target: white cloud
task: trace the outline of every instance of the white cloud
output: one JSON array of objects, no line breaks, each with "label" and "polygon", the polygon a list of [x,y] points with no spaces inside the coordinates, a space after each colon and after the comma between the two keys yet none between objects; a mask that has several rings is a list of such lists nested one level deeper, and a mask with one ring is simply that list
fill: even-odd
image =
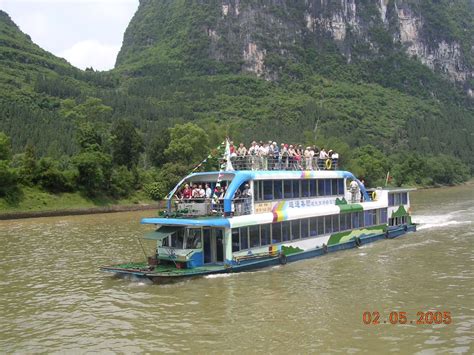
[{"label": "white cloud", "polygon": [[60,53],[59,56],[64,58],[73,65],[81,69],[84,69],[91,66],[96,70],[106,70],[113,68],[118,53],[120,49],[120,46],[118,46],[103,44],[96,40],[85,40],[75,44],[70,48]]},{"label": "white cloud", "polygon": [[64,57],[72,64],[83,69],[91,66],[95,69],[104,70],[112,69],[123,38],[123,34],[127,26],[138,6],[139,0],[0,0],[0,8],[8,13],[21,30],[29,35],[36,44],[58,56]]}]

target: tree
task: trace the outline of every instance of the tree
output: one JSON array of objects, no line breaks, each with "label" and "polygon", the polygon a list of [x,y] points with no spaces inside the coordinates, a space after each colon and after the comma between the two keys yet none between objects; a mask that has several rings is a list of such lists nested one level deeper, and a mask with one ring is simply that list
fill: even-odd
[{"label": "tree", "polygon": [[152,165],[156,167],[160,167],[167,162],[165,154],[165,150],[168,148],[170,141],[170,134],[168,129],[164,129],[159,135],[154,136],[149,146],[148,158]]},{"label": "tree", "polygon": [[171,162],[180,162],[188,165],[199,162],[207,156],[209,148],[208,143],[208,137],[206,133],[203,129],[192,123],[187,123],[182,125],[178,124],[171,128],[170,129],[170,143],[168,147],[165,151],[166,158]]},{"label": "tree", "polygon": [[31,144],[27,144],[26,149],[25,147],[25,152],[21,158],[19,172],[19,176],[22,183],[27,185],[31,185],[35,183],[38,175],[38,165],[37,161],[35,147]]},{"label": "tree", "polygon": [[4,160],[8,161],[12,158],[11,145],[11,141],[9,137],[4,133],[0,131],[0,160]]},{"label": "tree", "polygon": [[378,149],[371,145],[366,145],[366,146],[356,149],[353,154],[354,159],[350,163],[350,169],[357,177],[366,179],[366,186],[372,186],[384,184],[384,179],[388,170],[388,162],[386,156]]},{"label": "tree", "polygon": [[144,150],[144,146],[142,137],[138,133],[130,120],[119,120],[112,131],[112,155],[114,164],[126,166],[129,169],[137,165],[140,155]]},{"label": "tree", "polygon": [[77,184],[83,188],[88,195],[94,196],[98,194],[98,193],[107,189],[111,173],[111,159],[110,155],[98,151],[90,150],[85,150],[74,157],[73,161],[78,170]]}]

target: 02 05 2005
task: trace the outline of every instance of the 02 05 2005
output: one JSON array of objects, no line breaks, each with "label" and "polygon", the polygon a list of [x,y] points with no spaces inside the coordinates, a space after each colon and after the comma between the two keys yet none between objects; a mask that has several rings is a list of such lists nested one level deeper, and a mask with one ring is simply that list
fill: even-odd
[{"label": "02 05 2005", "polygon": [[426,311],[411,312],[411,313],[403,311],[392,311],[385,314],[378,311],[365,311],[362,315],[363,324],[367,325],[390,324],[413,324],[420,325],[443,324],[453,324],[451,312],[447,311]]}]

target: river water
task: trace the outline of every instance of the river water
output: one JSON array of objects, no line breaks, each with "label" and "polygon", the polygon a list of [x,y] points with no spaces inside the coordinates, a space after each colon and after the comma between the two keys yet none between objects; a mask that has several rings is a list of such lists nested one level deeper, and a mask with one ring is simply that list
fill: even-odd
[{"label": "river water", "polygon": [[[121,261],[143,260],[143,252],[136,238],[148,229],[138,224],[141,217],[150,216],[154,211],[8,221],[0,221],[0,353],[21,352],[120,352],[124,353],[165,352],[317,353],[348,352],[384,353],[393,352],[428,354],[442,352],[473,353],[474,333],[474,184],[457,187],[418,191],[412,194],[412,209],[415,222],[420,223],[418,231],[394,240],[384,240],[362,247],[255,272],[200,278],[169,285],[155,285],[134,280],[118,279],[98,271],[100,265]],[[417,312],[451,312],[452,324],[393,324],[387,322],[391,311],[406,312],[408,320],[417,321]],[[380,313],[380,324],[365,325],[362,316],[365,311]],[[145,249],[152,250],[152,245],[144,244]]]}]

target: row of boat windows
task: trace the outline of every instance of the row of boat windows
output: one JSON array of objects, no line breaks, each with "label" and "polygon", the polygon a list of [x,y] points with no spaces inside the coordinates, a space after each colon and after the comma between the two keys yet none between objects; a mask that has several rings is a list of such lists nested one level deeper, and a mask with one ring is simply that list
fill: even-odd
[{"label": "row of boat windows", "polygon": [[382,209],[372,210],[367,211],[308,218],[281,222],[270,224],[265,224],[246,227],[232,228],[232,248],[233,252],[267,245],[313,237],[326,234],[383,224],[387,223],[387,208]]},{"label": "row of boat windows", "polygon": [[408,193],[406,192],[402,192],[398,193],[389,193],[388,197],[389,201],[388,205],[391,206],[398,206],[403,204],[404,205],[408,204]]},{"label": "row of boat windows", "polygon": [[345,192],[344,179],[312,179],[298,180],[266,180],[254,181],[255,201],[273,200],[297,198],[308,197],[316,197],[325,196],[344,195]]}]

